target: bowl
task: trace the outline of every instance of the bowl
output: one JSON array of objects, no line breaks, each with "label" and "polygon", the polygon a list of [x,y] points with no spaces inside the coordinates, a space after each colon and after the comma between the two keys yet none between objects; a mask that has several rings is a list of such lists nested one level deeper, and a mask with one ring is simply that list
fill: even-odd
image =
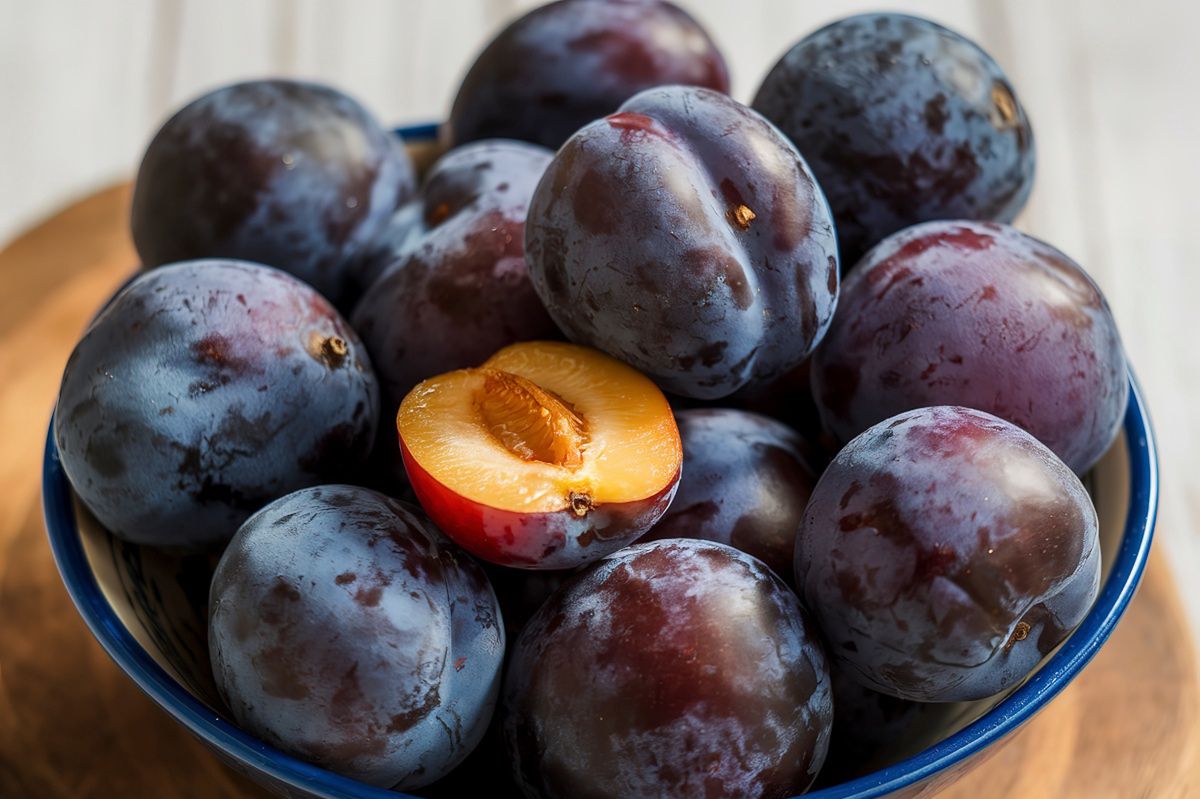
[{"label": "bowl", "polygon": [[[287,755],[235,726],[223,708],[210,673],[205,625],[208,585],[215,558],[208,555],[178,555],[123,542],[111,536],[76,499],[62,467],[51,431],[46,442],[43,473],[44,514],[54,558],[73,602],[98,641],[123,671],[164,710],[205,743],[230,766],[282,796],[328,799],[395,799],[406,795],[368,786]],[[1103,567],[1101,592],[1083,623],[1029,679],[997,698],[942,706],[906,738],[904,750],[866,776],[806,794],[809,799],[863,799],[929,796],[998,749],[998,744],[1039,711],[1073,680],[1109,637],[1133,595],[1145,565],[1153,533],[1158,500],[1158,466],[1153,434],[1140,391],[1133,377],[1121,434],[1102,460],[1085,478],[1099,513]],[[435,124],[399,129],[419,166],[427,166],[438,153]]]}]

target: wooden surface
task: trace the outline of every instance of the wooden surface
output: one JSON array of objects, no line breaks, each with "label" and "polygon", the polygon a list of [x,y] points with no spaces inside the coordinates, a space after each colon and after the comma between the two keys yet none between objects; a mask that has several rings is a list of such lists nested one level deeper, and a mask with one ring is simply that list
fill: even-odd
[{"label": "wooden surface", "polygon": [[[135,260],[123,229],[129,190],[118,185],[69,208],[0,252],[6,291],[0,293],[0,425],[5,435],[0,461],[0,643],[0,796],[93,799],[133,796],[176,797],[257,797],[265,795],[222,765],[134,686],[105,655],[75,612],[53,564],[41,516],[39,489],[42,443],[62,367],[80,331],[97,306],[130,272]],[[1184,615],[1160,550],[1154,555],[1142,588],[1109,644],[1071,687],[995,756],[944,795],[955,799],[1145,797],[1200,796],[1200,701],[1193,650]]]}]

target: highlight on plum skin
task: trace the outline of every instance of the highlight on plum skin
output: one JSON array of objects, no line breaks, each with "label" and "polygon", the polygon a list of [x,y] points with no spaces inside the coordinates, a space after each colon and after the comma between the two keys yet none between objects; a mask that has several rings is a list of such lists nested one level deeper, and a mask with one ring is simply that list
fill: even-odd
[{"label": "highlight on plum skin", "polygon": [[665,513],[679,484],[682,454],[678,430],[665,397],[651,381],[628,366],[594,350],[559,342],[524,342],[505,347],[477,368],[458,370],[422,382],[403,400],[396,420],[405,468],[418,501],[441,530],[476,556],[497,564],[522,568],[567,569],[589,562],[637,540]]},{"label": "highlight on plum skin", "polygon": [[224,553],[211,583],[209,638],[212,667],[218,689],[239,724],[272,745],[335,772],[380,787],[417,788],[443,777],[480,742],[491,718],[499,688],[505,638],[497,600],[480,566],[430,527],[416,509],[365,488],[325,484],[292,493],[272,503],[247,520]]},{"label": "highlight on plum skin", "polygon": [[498,33],[470,67],[454,100],[447,126],[452,147],[476,140],[495,137],[519,139],[556,149],[579,127],[617,110],[621,103],[644,89],[662,85],[697,85],[728,93],[730,86],[726,63],[707,33],[687,12],[665,0],[640,0],[636,2],[594,2],[590,0],[563,0],[537,7]]},{"label": "highlight on plum skin", "polygon": [[812,362],[813,390],[824,425],[843,443],[877,422],[909,409],[944,404],[978,408],[1010,421],[1030,432],[1080,475],[1096,463],[1117,437],[1127,404],[1129,383],[1126,360],[1115,320],[1102,292],[1079,265],[1057,249],[1009,226],[963,220],[925,223],[899,232],[876,246],[844,280],[840,309]]},{"label": "highlight on plum skin", "polygon": [[936,406],[907,412],[875,425],[845,446],[814,488],[795,546],[795,582],[823,631],[837,666],[863,686],[901,698],[928,703],[987,698],[1022,681],[1083,619],[1100,589],[1100,551],[1097,514],[1080,479],[1045,446],[1016,426],[984,412],[953,406]]},{"label": "highlight on plum skin", "polygon": [[533,285],[554,321],[572,341],[596,347],[636,367],[672,393],[696,399],[719,399],[747,386],[769,383],[799,365],[825,334],[837,304],[839,280],[836,236],[828,205],[804,158],[775,127],[753,110],[720,93],[696,87],[670,86],[643,91],[623,104],[618,112],[579,129],[559,150],[535,191],[526,223],[526,252]]},{"label": "highlight on plum skin", "polygon": [[634,545],[591,564],[547,600],[516,641],[502,692],[503,722],[513,768],[527,795],[547,799],[640,797],[747,796],[781,799],[806,791],[822,765],[828,745],[833,710],[827,660],[818,633],[795,594],[761,561],[723,544],[687,539],[669,539]]}]

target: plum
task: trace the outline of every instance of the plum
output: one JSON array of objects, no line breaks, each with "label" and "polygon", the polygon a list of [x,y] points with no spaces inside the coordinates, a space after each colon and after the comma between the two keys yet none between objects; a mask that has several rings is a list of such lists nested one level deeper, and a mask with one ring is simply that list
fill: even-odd
[{"label": "plum", "polygon": [[505,639],[495,597],[480,567],[430,527],[414,508],[367,489],[343,484],[305,488],[271,503],[244,523],[222,557],[211,586],[209,639],[213,671],[220,692],[238,723],[274,746],[336,772],[380,787],[417,788],[443,777],[479,743],[488,725],[498,692]]},{"label": "plum", "polygon": [[301,487],[354,475],[369,453],[378,417],[378,389],[365,348],[332,306],[312,288],[278,270],[245,262],[209,260],[180,263],[142,274],[115,297],[89,327],[66,365],[55,415],[54,434],[64,469],[81,500],[114,535],[136,543],[196,549],[228,540],[247,517],[270,500]]},{"label": "plum", "polygon": [[724,543],[760,559],[785,581],[791,581],[795,536],[817,476],[810,463],[810,447],[797,433],[784,424],[756,414],[730,409],[689,409],[675,413],[683,449],[684,468],[677,493],[666,514],[642,541],[670,538],[696,538]]},{"label": "plum", "polygon": [[725,62],[707,33],[683,10],[664,0],[622,1],[562,0],[539,7],[514,21],[491,41],[469,70],[454,101],[449,120],[449,137],[453,145],[485,138],[515,138],[557,149],[577,128],[614,111],[624,101],[646,88],[669,84],[697,85],[728,93],[729,79]]},{"label": "plum", "polygon": [[339,307],[350,307],[351,267],[361,249],[380,233],[397,206],[413,193],[413,166],[399,138],[381,126],[358,102],[331,87],[286,80],[256,80],[220,88],[193,101],[169,119],[150,142],[137,175],[132,204],[132,234],[138,253],[147,268],[194,258],[225,257],[259,262],[288,271],[317,288]]},{"label": "plum", "polygon": [[886,239],[849,275],[843,287],[843,304],[812,363],[813,386],[823,423],[843,442],[881,420],[908,409],[941,404],[961,405],[986,411],[1019,425],[1038,438],[1079,474],[1091,467],[1107,450],[1119,431],[1129,395],[1127,366],[1116,324],[1102,293],[1082,269],[1065,254],[1010,227],[988,223],[949,221],[920,224]]},{"label": "plum", "polygon": [[806,157],[830,202],[837,225],[844,266],[849,267],[871,246],[902,227],[929,220],[963,218],[1009,222],[1022,210],[1032,187],[1036,161],[1032,128],[1010,82],[991,57],[970,40],[927,19],[887,12],[854,16],[830,24],[799,41],[766,76],[751,105],[780,128]]},{"label": "plum", "polygon": [[524,224],[530,197],[553,153],[545,148],[513,141],[485,141],[455,149],[435,163],[417,198],[397,212],[396,229],[386,250],[373,256],[381,264],[368,268],[379,275],[352,312],[351,321],[369,350],[392,416],[405,395],[421,380],[452,370],[477,365],[503,347],[518,341],[559,338],[560,334],[532,288],[524,258]]},{"label": "plum", "polygon": [[763,563],[730,547],[709,541],[671,539],[634,545],[595,562],[552,595],[531,620],[516,643],[504,687],[504,729],[516,772],[528,796],[562,798],[739,796],[776,799],[802,792],[812,782],[826,754],[832,713],[825,651],[795,594]]},{"label": "plum", "polygon": [[715,91],[690,87],[664,87],[645,91],[624,104],[619,112],[582,128],[559,150],[534,193],[526,225],[526,251],[534,286],[553,319],[572,340],[597,347],[641,370],[670,392],[697,399],[717,399],[750,384],[771,382],[802,362],[824,333],[832,317],[838,294],[838,265],[833,225],[825,199],[799,153],[772,125],[750,109]]},{"label": "plum", "polygon": [[982,699],[1019,683],[1082,621],[1097,595],[1101,573],[1097,514],[1079,478],[1041,443],[1020,428],[984,412],[954,406],[936,406],[907,412],[875,425],[845,446],[819,480],[804,516],[795,551],[795,581],[825,635],[836,665],[865,687],[905,699],[928,702]]}]

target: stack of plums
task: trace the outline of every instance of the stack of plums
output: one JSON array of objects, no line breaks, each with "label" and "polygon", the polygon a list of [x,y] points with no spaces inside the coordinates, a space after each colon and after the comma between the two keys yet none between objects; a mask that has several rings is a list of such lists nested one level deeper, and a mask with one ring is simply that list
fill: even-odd
[{"label": "stack of plums", "polygon": [[442,157],[419,177],[402,140],[345,93],[313,84],[269,79],[219,88],[177,111],[150,142],[133,191],[132,234],[144,268],[93,320],[65,368],[53,433],[77,496],[114,536],[140,545],[223,552],[211,582],[208,639],[221,713],[281,751],[370,784],[449,797],[477,790],[530,797],[789,797],[809,789],[829,759],[825,782],[853,775],[928,704],[985,698],[1019,685],[1083,619],[1097,594],[1101,566],[1096,513],[1080,479],[1114,441],[1127,401],[1127,369],[1113,318],[1099,289],[1069,256],[1009,226],[1031,192],[1034,136],[1015,91],[993,60],[967,38],[921,18],[879,13],[839,20],[803,38],[768,72],[750,106],[730,98],[727,68],[708,33],[666,1],[561,0],[524,15],[498,34],[468,71],[442,132]]}]

